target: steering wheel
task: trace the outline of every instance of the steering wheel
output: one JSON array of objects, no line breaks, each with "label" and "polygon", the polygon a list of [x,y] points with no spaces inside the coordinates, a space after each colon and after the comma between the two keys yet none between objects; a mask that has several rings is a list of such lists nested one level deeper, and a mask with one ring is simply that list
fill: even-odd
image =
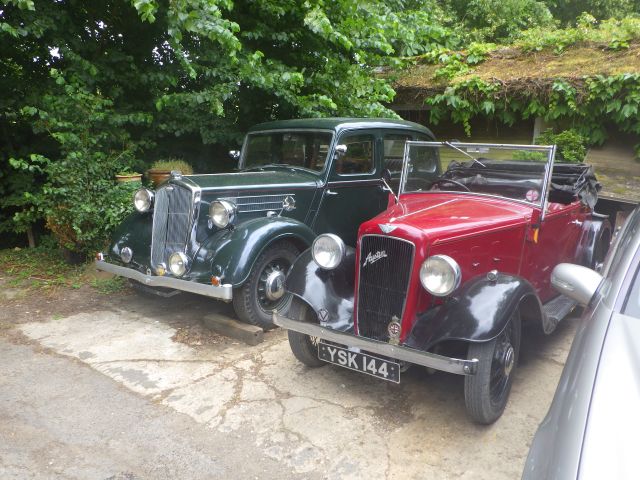
[{"label": "steering wheel", "polygon": [[433,186],[440,183],[448,183],[453,184],[464,189],[465,190],[469,192],[471,192],[470,188],[464,184],[458,181],[452,179],[442,178],[438,178],[432,182],[432,186]]}]

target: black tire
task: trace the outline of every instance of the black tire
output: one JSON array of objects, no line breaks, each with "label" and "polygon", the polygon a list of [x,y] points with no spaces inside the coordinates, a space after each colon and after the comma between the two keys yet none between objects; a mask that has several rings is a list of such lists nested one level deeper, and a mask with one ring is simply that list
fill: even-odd
[{"label": "black tire", "polygon": [[[288,334],[288,339],[293,354],[300,362],[309,367],[317,368],[326,365],[323,361],[318,358],[318,351],[317,349],[318,341],[317,337],[312,337],[289,329]],[[298,298],[293,298],[288,315],[290,318],[307,322],[314,322],[313,318],[314,314],[312,310],[308,305]]]},{"label": "black tire", "polygon": [[[492,340],[484,343],[470,343],[468,351],[468,359],[477,358],[479,361],[477,373],[466,377],[464,386],[466,410],[471,419],[475,422],[481,424],[490,424],[496,421],[502,414],[506,406],[509,396],[520,350],[521,330],[520,310],[516,309],[502,333]],[[509,356],[509,348],[511,348],[512,361],[508,360]]]},{"label": "black tire", "polygon": [[258,258],[246,282],[233,291],[233,307],[239,319],[246,323],[259,326],[265,329],[271,329],[275,327],[272,322],[272,313],[274,309],[283,312],[287,311],[291,302],[291,295],[287,293],[277,300],[269,300],[264,292],[266,276],[271,271],[278,269],[285,274],[299,254],[299,250],[291,243],[287,241],[281,241],[266,248]]}]

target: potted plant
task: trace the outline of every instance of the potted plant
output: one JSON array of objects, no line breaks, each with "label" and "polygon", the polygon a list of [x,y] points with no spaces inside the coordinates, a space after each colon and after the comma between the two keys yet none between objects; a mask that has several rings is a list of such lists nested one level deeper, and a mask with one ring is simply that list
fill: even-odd
[{"label": "potted plant", "polygon": [[116,180],[118,183],[133,182],[141,182],[142,174],[137,172],[131,172],[126,170],[116,174]]},{"label": "potted plant", "polygon": [[193,168],[186,162],[177,158],[168,158],[170,159],[159,160],[153,163],[151,167],[147,172],[147,176],[152,183],[156,187],[168,179],[172,171],[179,171],[185,175],[189,175],[193,174]]}]

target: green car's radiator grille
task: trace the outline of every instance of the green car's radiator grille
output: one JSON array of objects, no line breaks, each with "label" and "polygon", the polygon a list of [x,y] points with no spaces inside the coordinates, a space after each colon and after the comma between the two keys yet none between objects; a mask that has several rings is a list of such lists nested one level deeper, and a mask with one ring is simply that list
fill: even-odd
[{"label": "green car's radiator grille", "polygon": [[360,247],[357,316],[358,335],[382,341],[389,341],[388,326],[395,316],[399,322],[403,316],[415,249],[414,244],[406,240],[379,235],[365,235],[361,238]]},{"label": "green car's radiator grille", "polygon": [[154,268],[163,263],[167,266],[169,257],[173,252],[185,252],[190,229],[193,209],[193,195],[190,190],[176,185],[168,185],[156,191],[153,221],[151,255],[151,264]]}]

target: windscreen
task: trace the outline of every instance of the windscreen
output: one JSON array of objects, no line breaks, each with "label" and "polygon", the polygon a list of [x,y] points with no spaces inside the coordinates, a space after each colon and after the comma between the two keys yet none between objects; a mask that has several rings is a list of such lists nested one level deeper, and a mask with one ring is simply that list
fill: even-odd
[{"label": "windscreen", "polygon": [[332,132],[305,131],[289,132],[261,132],[249,134],[245,143],[242,154],[243,158],[242,163],[244,169],[272,165],[278,165],[300,167],[319,172],[323,170],[325,166],[332,138]]},{"label": "windscreen", "polygon": [[407,142],[404,161],[401,194],[438,191],[476,193],[505,197],[541,206],[545,192],[546,171],[551,169],[553,154],[553,147],[429,142]]}]

